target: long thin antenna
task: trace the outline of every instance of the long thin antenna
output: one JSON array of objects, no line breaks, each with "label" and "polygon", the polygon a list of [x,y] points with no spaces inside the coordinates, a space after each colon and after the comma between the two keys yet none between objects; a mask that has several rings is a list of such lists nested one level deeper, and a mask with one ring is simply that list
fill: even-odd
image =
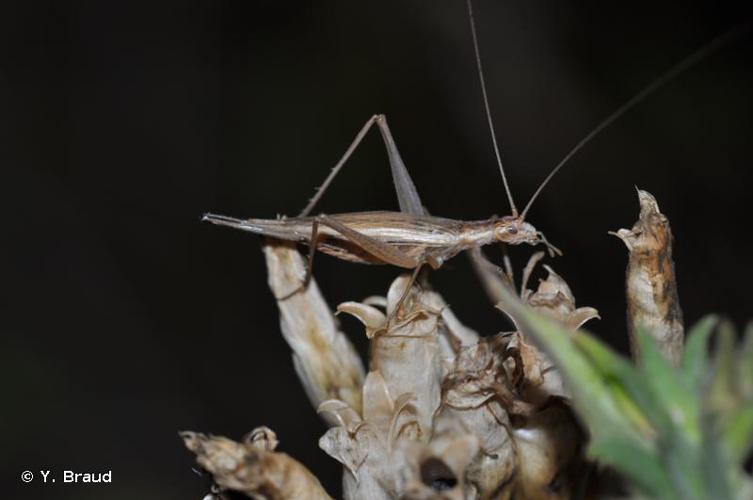
[{"label": "long thin antenna", "polygon": [[682,60],[652,82],[618,108],[600,123],[569,151],[565,156],[547,176],[530,199],[521,214],[521,219],[525,217],[531,206],[543,189],[560,169],[583,147],[608,126],[665,84],[693,66],[702,59],[718,50],[746,32],[751,28],[750,23],[734,28],[717,37],[686,58]]},{"label": "long thin antenna", "polygon": [[480,81],[486,115],[496,158],[501,174],[508,200],[514,217],[518,217],[518,212],[512,196],[504,170],[498,145],[489,104],[481,60],[472,6],[472,0],[467,0],[467,4],[475,55],[476,64]]}]

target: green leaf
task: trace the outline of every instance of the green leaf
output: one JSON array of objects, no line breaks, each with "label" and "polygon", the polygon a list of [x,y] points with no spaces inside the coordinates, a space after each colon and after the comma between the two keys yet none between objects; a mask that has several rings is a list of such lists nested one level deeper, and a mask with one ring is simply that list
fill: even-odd
[{"label": "green leaf", "polygon": [[718,341],[713,362],[708,362],[707,350],[708,340],[717,322],[714,316],[705,317],[690,332],[680,368],[675,368],[664,358],[651,335],[642,330],[637,333],[642,359],[637,367],[586,331],[573,332],[524,306],[513,293],[504,289],[505,309],[531,340],[548,355],[564,378],[579,417],[586,423],[591,435],[590,454],[624,474],[648,497],[681,500],[728,499],[746,483],[741,469],[736,464],[753,446],[753,327],[749,327],[743,347],[736,351],[734,330],[728,322],[718,328]]},{"label": "green leaf", "polygon": [[[666,438],[677,438],[688,439],[692,445],[698,446],[701,442],[700,417],[700,403],[698,399],[698,393],[694,394],[687,384],[680,376],[680,372],[671,366],[669,362],[659,349],[654,338],[642,327],[637,330],[637,338],[641,355],[639,362],[646,384],[644,390],[652,392],[657,405],[663,410],[659,416],[663,419],[653,423],[658,426],[662,426]],[[680,446],[680,443],[670,443],[670,446]],[[678,426],[679,434],[671,427]],[[671,422],[664,420],[665,415]]]},{"label": "green leaf", "polygon": [[731,414],[741,402],[739,393],[736,369],[736,357],[735,353],[736,339],[734,328],[728,321],[723,321],[720,326],[717,333],[717,345],[712,367],[712,375],[706,396],[706,409],[717,415],[723,416]]},{"label": "green leaf", "polygon": [[[536,313],[522,304],[514,294],[505,288],[503,292],[506,303],[504,309],[511,314],[527,336],[533,340],[553,361],[557,366],[573,396],[573,403],[588,426],[593,437],[610,436],[627,440],[636,440],[636,446],[646,446],[626,415],[624,409],[616,401],[608,380],[603,376],[592,362],[573,342],[573,338],[585,334],[581,333],[575,334],[550,319]],[[616,353],[611,359],[618,359]]]},{"label": "green leaf", "polygon": [[745,406],[741,408],[732,415],[726,419],[723,431],[723,440],[732,459],[737,463],[741,462],[746,459],[748,455],[753,449],[753,402],[748,402]]},{"label": "green leaf", "polygon": [[744,398],[749,401],[753,399],[753,321],[746,326],[742,348],[739,353],[738,360],[738,378],[740,385],[740,390]]},{"label": "green leaf", "polygon": [[701,466],[703,449],[701,445],[693,446],[686,440],[677,427],[670,427],[669,429],[661,433],[658,440],[659,455],[666,468],[669,478],[673,485],[674,490],[679,494],[680,498],[704,500],[708,498],[704,493],[706,486],[701,470]]},{"label": "green leaf", "polygon": [[636,447],[632,442],[609,438],[594,441],[588,446],[591,455],[610,465],[630,479],[641,492],[654,498],[669,499],[678,498],[672,484],[668,480],[663,464],[659,461],[656,455],[646,451],[640,447]]},{"label": "green leaf", "polygon": [[688,334],[681,365],[683,376],[693,390],[697,393],[702,386],[703,381],[707,375],[709,369],[707,361],[708,355],[708,340],[715,327],[718,323],[718,317],[714,315],[708,315],[697,322],[690,330]]},{"label": "green leaf", "polygon": [[732,499],[733,483],[735,477],[740,475],[736,464],[731,463],[729,455],[723,447],[721,437],[717,431],[718,427],[713,416],[709,416],[704,423],[704,438],[703,449],[701,453],[700,475],[706,490],[703,498],[723,500]]},{"label": "green leaf", "polygon": [[658,452],[665,467],[676,494],[682,499],[705,499],[705,484],[699,469],[701,459],[702,437],[700,425],[700,404],[690,389],[685,385],[680,376],[680,370],[674,369],[659,349],[653,336],[640,326],[636,333],[640,356],[638,364],[643,377],[644,385],[642,390],[652,394],[656,406],[651,413],[657,417],[653,422],[659,431],[657,442]]},{"label": "green leaf", "polygon": [[621,410],[625,412],[625,416],[635,428],[639,432],[647,439],[653,439],[656,431],[652,423],[660,420],[667,421],[668,417],[662,417],[660,404],[648,389],[642,374],[638,371],[634,365],[594,337],[584,332],[577,332],[573,337],[573,341],[577,346],[587,357],[603,378],[609,382],[609,388],[615,401]]}]

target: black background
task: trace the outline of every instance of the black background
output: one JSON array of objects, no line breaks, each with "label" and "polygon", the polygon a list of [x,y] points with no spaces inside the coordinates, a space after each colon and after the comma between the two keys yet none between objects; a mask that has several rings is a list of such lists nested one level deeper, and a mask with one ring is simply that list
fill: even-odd
[{"label": "black background", "polygon": [[[339,466],[316,447],[323,429],[295,377],[270,294],[258,238],[198,223],[205,210],[243,217],[297,213],[371,113],[386,113],[405,161],[430,212],[450,218],[473,219],[509,213],[484,120],[464,1],[367,2],[27,2],[0,6],[0,148],[2,217],[0,389],[0,460],[5,498],[200,498],[206,491],[176,433],[183,428],[238,437],[262,423],[277,430],[282,449],[305,462],[333,494],[339,491]],[[623,278],[627,250],[606,231],[631,226],[638,213],[634,184],[655,194],[673,226],[680,295],[688,324],[710,311],[726,314],[740,325],[750,316],[750,200],[753,118],[753,40],[749,34],[676,79],[596,139],[549,185],[528,218],[566,253],[552,264],[568,280],[580,304],[597,307],[604,318],[590,327],[619,349],[625,349]],[[750,10],[723,1],[680,4],[477,0],[478,27],[493,112],[512,189],[520,206],[564,153],[607,114],[667,68],[719,34],[750,17]],[[325,197],[320,209],[328,213],[397,207],[381,140],[373,132]],[[431,277],[464,322],[489,335],[507,326],[489,304],[462,257]],[[324,257],[317,261],[316,277],[331,305],[384,291],[396,269],[353,265]],[[23,485],[18,476],[23,469],[113,470],[114,485],[92,487]],[[362,329],[346,318],[342,325],[363,353],[366,349]],[[532,249],[514,248],[513,257],[520,266]]]}]

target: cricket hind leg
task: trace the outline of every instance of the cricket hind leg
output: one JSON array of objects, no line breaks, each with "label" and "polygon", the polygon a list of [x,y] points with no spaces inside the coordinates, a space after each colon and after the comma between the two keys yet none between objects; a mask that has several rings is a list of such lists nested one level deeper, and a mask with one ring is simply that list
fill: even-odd
[{"label": "cricket hind leg", "polygon": [[305,291],[312,277],[314,257],[316,253],[320,235],[318,226],[323,225],[336,231],[365,252],[384,263],[410,269],[419,268],[423,262],[408,254],[388,244],[359,232],[332,218],[322,215],[313,219],[312,224],[312,231],[309,243],[309,249],[307,269],[304,280],[300,286],[289,293],[276,299],[285,300],[301,292]]},{"label": "cricket hind leg", "polygon": [[392,176],[398,198],[399,205],[402,212],[417,215],[427,215],[416,189],[416,188],[400,155],[384,115],[377,115],[377,122],[386,147],[391,169]]},{"label": "cricket hind leg", "polygon": [[426,254],[418,259],[383,242],[363,234],[332,218],[323,215],[313,219],[306,275],[302,284],[295,290],[279,299],[284,300],[306,289],[312,276],[313,268],[313,262],[316,252],[319,239],[319,224],[324,225],[338,232],[347,239],[369,254],[377,258],[385,263],[408,269],[413,269],[409,281],[394,308],[388,316],[385,328],[389,329],[390,326],[397,317],[400,310],[426,264],[433,268],[441,267],[441,261],[430,255]]},{"label": "cricket hind leg", "polygon": [[316,218],[320,224],[328,227],[336,231],[348,240],[373,257],[384,263],[408,269],[414,269],[422,260],[403,251],[396,247],[360,232],[351,228],[334,218],[323,215]]},{"label": "cricket hind leg", "polygon": [[400,155],[387,123],[385,116],[377,114],[372,116],[363,126],[344,154],[308,203],[299,216],[308,216],[324,194],[331,183],[362,141],[365,136],[375,123],[379,127],[387,152],[397,196],[401,211],[421,216],[426,214],[414,184]]},{"label": "cricket hind leg", "polygon": [[365,235],[348,227],[335,219],[324,216],[319,218],[319,222],[337,231],[368,253],[386,263],[413,270],[409,281],[399,300],[392,311],[388,316],[385,328],[388,329],[397,316],[400,309],[407,298],[421,271],[427,263],[433,268],[441,267],[441,261],[427,253],[418,258],[405,253],[383,242]]}]

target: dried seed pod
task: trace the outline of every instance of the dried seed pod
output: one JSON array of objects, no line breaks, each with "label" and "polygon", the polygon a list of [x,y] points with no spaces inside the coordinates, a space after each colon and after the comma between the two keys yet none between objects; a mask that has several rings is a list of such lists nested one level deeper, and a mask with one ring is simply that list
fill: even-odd
[{"label": "dried seed pod", "polygon": [[328,454],[343,464],[346,470],[343,479],[344,497],[354,499],[386,499],[395,497],[399,494],[397,478],[399,473],[393,453],[401,440],[416,441],[420,434],[413,394],[405,394],[393,399],[383,377],[377,370],[367,374],[363,389],[363,413],[359,414],[342,401],[333,400],[322,403],[318,411],[332,414],[340,425],[331,428],[319,439],[319,446]]},{"label": "dried seed pod", "polygon": [[675,365],[679,363],[683,348],[684,329],[672,257],[672,235],[667,217],[662,214],[654,197],[646,191],[637,190],[640,204],[640,216],[632,229],[623,229],[610,233],[620,238],[629,249],[629,259],[626,274],[627,318],[631,347],[634,356],[639,355],[636,332],[639,327],[643,327],[654,336],[664,355]]},{"label": "dried seed pod", "polygon": [[294,366],[310,400],[315,407],[325,400],[338,399],[346,402],[359,412],[361,404],[361,388],[364,376],[363,364],[351,343],[339,329],[335,318],[313,279],[306,289],[292,295],[289,294],[299,288],[305,275],[305,265],[298,251],[292,246],[275,242],[263,247],[267,265],[269,286],[276,297],[286,297],[277,301],[280,312],[280,323],[283,336],[293,351]]},{"label": "dried seed pod", "polygon": [[516,465],[514,443],[511,437],[508,411],[527,411],[529,407],[515,397],[504,366],[506,338],[502,335],[480,339],[477,344],[460,350],[451,371],[443,382],[443,406],[441,415],[454,418],[479,440],[480,451],[474,458],[466,471],[466,478],[474,494],[466,498],[489,498],[493,495],[500,495],[511,490],[507,485],[513,476]]},{"label": "dried seed pod", "polygon": [[568,397],[560,376],[549,359],[534,345],[526,341],[521,332],[515,332],[509,335],[509,341],[506,348],[507,363],[505,365],[514,387],[524,401],[535,406],[541,406],[551,397]]},{"label": "dried seed pod", "polygon": [[[446,362],[452,362],[463,345],[478,337],[476,333],[465,327],[448,311],[442,298],[436,293],[414,287],[400,306],[401,311],[395,311],[410,280],[406,275],[394,280],[385,299],[371,297],[367,303],[345,302],[338,307],[338,313],[344,312],[353,315],[365,325],[367,335],[371,340],[370,372],[366,378],[363,390],[363,410],[359,413],[341,401],[328,401],[321,404],[320,411],[332,413],[340,425],[329,430],[320,440],[320,447],[346,467],[343,481],[345,498],[359,499],[366,498],[441,498],[446,499],[477,498],[467,494],[466,469],[478,454],[478,437],[464,428],[458,418],[438,417],[443,373],[441,351],[448,356]],[[386,307],[384,312],[371,304]],[[446,337],[440,345],[440,332]]]},{"label": "dried seed pod", "polygon": [[[444,303],[435,294],[413,287],[401,305],[401,311],[394,311],[410,281],[408,274],[397,278],[392,284],[387,295],[386,314],[372,306],[350,302],[339,305],[338,311],[352,314],[366,326],[366,332],[371,340],[369,370],[378,371],[384,379],[390,395],[415,394],[415,403],[420,430],[428,437],[432,419],[440,403],[442,368],[438,335],[440,318]],[[395,317],[388,326],[387,319],[391,316]]]},{"label": "dried seed pod", "polygon": [[[457,320],[438,293],[413,287],[401,303],[409,279],[407,275],[394,280],[386,296],[341,304],[336,312],[351,314],[363,323],[371,343],[369,373],[359,394],[353,394],[357,379],[348,375],[344,381],[328,370],[338,366],[360,373],[360,363],[347,359],[353,353],[315,287],[279,302],[284,336],[293,349],[296,368],[313,402],[333,392],[339,397],[322,400],[319,409],[333,425],[318,442],[322,449],[344,465],[343,494],[346,499],[447,499],[508,498],[515,493],[525,498],[565,498],[570,490],[570,472],[583,440],[565,406],[561,406],[561,416],[549,402],[551,397],[564,395],[559,377],[541,353],[517,332],[482,338]],[[521,294],[530,305],[574,328],[597,314],[592,308],[576,308],[572,293],[565,282],[548,267],[549,275],[534,293],[524,287],[540,256],[534,255],[526,269]],[[283,247],[266,247],[271,287],[279,297],[296,288],[303,274],[303,261],[294,249]],[[268,453],[277,442],[272,432],[262,428],[247,439],[247,444]],[[322,347],[311,335],[311,324],[328,335]],[[347,353],[345,359],[336,359],[338,351]],[[322,366],[326,360],[336,360],[332,366]],[[525,477],[526,489],[519,484]]]},{"label": "dried seed pod", "polygon": [[[505,302],[501,289],[508,286],[503,279],[497,277],[497,284],[492,287],[500,300],[497,307],[504,312],[516,326],[516,330],[508,340],[507,353],[510,361],[507,366],[515,386],[527,403],[539,406],[552,396],[567,397],[561,377],[547,357],[520,332],[520,328]],[[551,267],[544,265],[548,273],[546,280],[541,280],[535,292],[527,288],[530,277],[538,263],[545,256],[542,251],[531,256],[524,270],[520,293],[522,301],[535,310],[558,321],[574,331],[590,319],[599,318],[598,311],[591,307],[576,307],[575,297],[567,284]],[[487,271],[485,281],[491,282],[495,279],[493,273]],[[492,264],[478,263],[476,269],[489,268]]]},{"label": "dried seed pod", "polygon": [[269,428],[265,426],[261,426],[254,429],[243,438],[243,441],[265,451],[274,451],[279,443],[276,434]]},{"label": "dried seed pod", "polygon": [[527,418],[525,424],[514,429],[513,435],[519,460],[515,485],[516,498],[550,500],[570,498],[571,494],[580,478],[579,474],[584,464],[581,454],[582,445],[586,439],[579,427],[570,408],[560,401],[546,407]]},{"label": "dried seed pod", "polygon": [[462,500],[475,497],[468,489],[466,483],[467,468],[479,451],[479,443],[477,437],[471,434],[459,432],[454,425],[444,430],[438,428],[428,443],[412,442],[403,442],[395,454],[398,473],[398,487],[402,494],[398,497],[408,500]]},{"label": "dried seed pod", "polygon": [[[509,314],[514,310],[506,299],[512,287],[511,273],[505,274],[478,254],[472,257],[475,268],[480,275],[490,296],[498,301],[497,307],[507,314],[516,326],[517,331],[504,335],[504,351],[501,355],[509,384],[508,389],[516,405],[506,405],[504,409],[513,417],[507,425],[511,433],[509,449],[514,450],[515,475],[501,493],[527,499],[563,499],[571,496],[582,462],[582,448],[585,438],[565,401],[567,397],[562,378],[547,356],[523,335],[514,315]],[[577,308],[572,291],[563,279],[547,266],[548,277],[540,282],[535,292],[526,287],[537,263],[544,257],[543,251],[533,255],[524,269],[520,293],[522,301],[532,308],[566,325],[569,329],[574,330],[590,319],[599,317],[596,309],[588,307]]]},{"label": "dried seed pod", "polygon": [[566,282],[548,265],[542,266],[547,270],[548,276],[546,280],[541,280],[536,291],[524,290],[521,297],[535,310],[558,321],[574,331],[591,319],[599,318],[598,311],[591,307],[584,307],[576,308],[575,297]]},{"label": "dried seed pod", "polygon": [[443,361],[446,365],[452,363],[457,353],[462,347],[476,344],[481,337],[477,332],[462,323],[448,306],[442,297],[436,292],[428,291],[429,302],[440,306],[441,312],[441,320],[439,324],[439,340]]},{"label": "dried seed pod", "polygon": [[240,492],[252,498],[267,500],[322,500],[331,498],[325,491],[317,479],[303,465],[286,454],[273,451],[277,443],[276,436],[269,428],[256,428],[240,443],[221,436],[207,436],[201,433],[186,431],[180,434],[187,448],[194,453],[198,464],[213,476],[214,481],[221,490],[230,490]]}]

